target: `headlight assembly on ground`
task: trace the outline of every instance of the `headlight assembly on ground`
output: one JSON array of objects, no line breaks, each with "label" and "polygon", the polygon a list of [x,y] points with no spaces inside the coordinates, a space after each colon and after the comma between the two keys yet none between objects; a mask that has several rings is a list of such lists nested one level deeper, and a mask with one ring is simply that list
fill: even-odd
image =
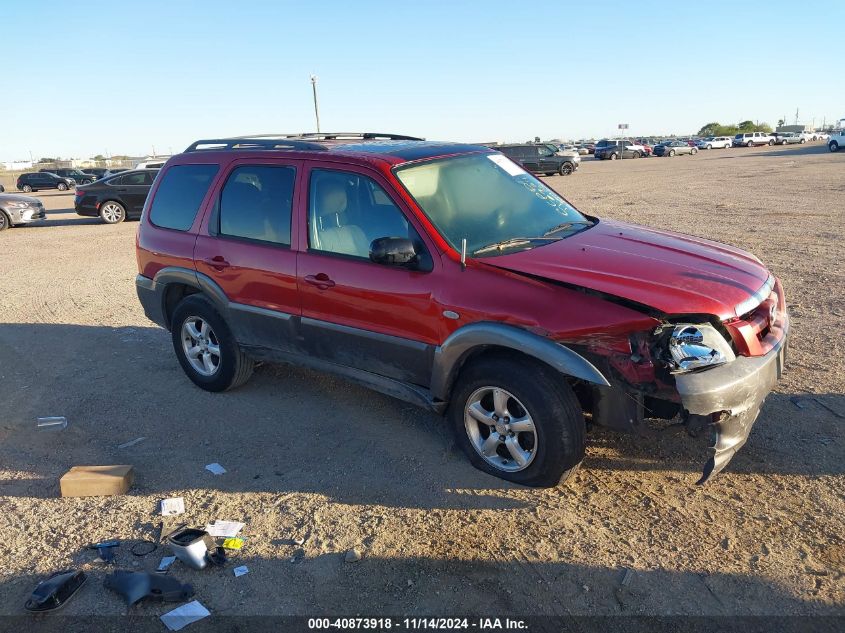
[{"label": "headlight assembly on ground", "polygon": [[674,329],[669,340],[669,352],[676,372],[684,372],[706,367],[720,365],[735,360],[735,355],[728,342],[716,329],[709,325],[677,324]]}]

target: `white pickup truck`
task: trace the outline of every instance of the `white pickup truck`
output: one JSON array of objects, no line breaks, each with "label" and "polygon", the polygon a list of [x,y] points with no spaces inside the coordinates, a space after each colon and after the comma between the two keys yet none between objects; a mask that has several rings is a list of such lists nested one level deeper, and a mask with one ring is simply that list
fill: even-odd
[{"label": "white pickup truck", "polygon": [[776,141],[775,137],[770,134],[763,132],[750,132],[737,134],[732,141],[733,147],[738,147],[743,146],[748,147],[760,145],[773,145]]},{"label": "white pickup truck", "polygon": [[830,136],[828,140],[828,147],[831,152],[836,152],[845,147],[845,129],[839,129],[841,130],[836,130],[830,133]]}]

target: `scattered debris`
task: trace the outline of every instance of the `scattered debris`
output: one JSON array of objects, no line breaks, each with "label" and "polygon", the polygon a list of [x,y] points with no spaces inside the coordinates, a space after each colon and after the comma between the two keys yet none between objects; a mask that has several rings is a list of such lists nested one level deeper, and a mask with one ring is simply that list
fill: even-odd
[{"label": "scattered debris", "polygon": [[170,631],[177,631],[192,623],[209,616],[210,613],[199,601],[195,600],[171,611],[161,616],[160,619]]},{"label": "scattered debris", "polygon": [[176,556],[164,556],[161,560],[156,570],[158,572],[166,572],[172,564],[176,559]]},{"label": "scattered debris", "polygon": [[41,417],[37,418],[37,428],[41,430],[61,430],[67,428],[67,419],[63,416],[54,416],[52,417]]},{"label": "scattered debris", "polygon": [[205,531],[210,535],[214,537],[221,537],[225,538],[238,536],[237,535],[244,526],[244,523],[233,521],[225,521],[217,519],[214,524],[206,525]]},{"label": "scattered debris", "polygon": [[161,500],[161,512],[162,516],[172,516],[182,514],[185,512],[184,498],[180,497],[178,498],[169,498]]},{"label": "scattered debris", "polygon": [[235,567],[233,570],[235,577],[239,577],[244,575],[248,573],[248,571],[249,571],[247,566],[238,566],[240,567]]},{"label": "scattered debris", "polygon": [[89,545],[89,549],[95,549],[98,553],[98,557],[94,562],[105,563],[113,562],[115,556],[114,548],[120,547],[120,540],[110,540],[103,542]]},{"label": "scattered debris", "polygon": [[123,494],[128,491],[132,484],[134,477],[133,467],[129,465],[111,465],[107,466],[73,466],[60,480],[61,497],[111,496]]},{"label": "scattered debris", "polygon": [[156,550],[159,544],[160,543],[150,540],[142,539],[133,544],[130,551],[134,556],[139,557],[147,556]]},{"label": "scattered debris", "polygon": [[350,563],[357,562],[361,560],[362,556],[360,552],[356,548],[352,548],[347,551],[344,558],[345,562]]},{"label": "scattered debris", "polygon": [[118,449],[123,449],[128,448],[137,444],[145,440],[145,437],[140,437],[124,443],[117,446]]},{"label": "scattered debris", "polygon": [[39,582],[26,602],[23,608],[32,613],[39,613],[57,609],[65,604],[82,586],[86,582],[87,578],[84,572],[75,570],[66,570],[58,572]]},{"label": "scattered debris", "polygon": [[208,564],[217,565],[223,565],[227,559],[224,548],[216,546],[214,540],[206,531],[192,528],[182,528],[171,534],[168,538],[168,544],[176,557],[184,564],[193,569],[200,570],[206,568]]},{"label": "scattered debris", "polygon": [[237,537],[231,537],[225,539],[222,544],[223,549],[236,550],[240,550],[245,543],[245,539]]},{"label": "scattered debris", "polygon": [[730,538],[726,537],[721,541],[721,545],[724,550],[729,551],[733,548],[733,544]]},{"label": "scattered debris", "polygon": [[624,575],[621,580],[621,586],[625,587],[629,586],[633,579],[634,575],[633,570],[629,569],[625,569]]},{"label": "scattered debris", "polygon": [[292,542],[296,545],[300,546],[304,544],[306,538],[302,537],[297,537],[292,539]]},{"label": "scattered debris", "polygon": [[407,585],[408,587],[412,587],[414,583],[412,583],[414,582],[410,579],[407,580]]},{"label": "scattered debris", "polygon": [[582,589],[584,592],[588,592],[590,591],[590,587],[589,586],[585,584],[586,585],[582,585]]},{"label": "scattered debris", "polygon": [[205,466],[205,469],[208,470],[215,475],[220,475],[226,473],[226,469],[222,467],[219,463],[212,463]]},{"label": "scattered debris", "polygon": [[189,584],[183,584],[178,580],[172,577],[152,574],[145,572],[118,570],[107,576],[104,580],[104,586],[122,595],[130,607],[143,599],[153,599],[164,602],[180,602],[193,597],[194,593],[193,587]]},{"label": "scattered debris", "polygon": [[289,560],[289,562],[293,564],[297,564],[301,562],[305,557],[305,553],[304,549],[297,549]]}]

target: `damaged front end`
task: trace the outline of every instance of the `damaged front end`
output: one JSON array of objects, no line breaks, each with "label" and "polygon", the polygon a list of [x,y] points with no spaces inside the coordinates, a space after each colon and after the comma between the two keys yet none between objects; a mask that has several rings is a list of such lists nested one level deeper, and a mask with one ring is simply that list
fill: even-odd
[{"label": "damaged front end", "polygon": [[782,374],[788,341],[789,320],[780,283],[772,277],[756,295],[755,300],[737,308],[740,317],[721,320],[705,315],[664,318],[652,332],[629,336],[625,345],[609,345],[607,341],[593,341],[588,345],[591,355],[603,357],[606,367],[614,378],[611,387],[596,389],[593,405],[593,422],[620,430],[633,429],[645,416],[669,419],[679,413],[691,436],[709,430],[713,453],[706,462],[699,484],[722,471],[747,440],[765,399]]}]

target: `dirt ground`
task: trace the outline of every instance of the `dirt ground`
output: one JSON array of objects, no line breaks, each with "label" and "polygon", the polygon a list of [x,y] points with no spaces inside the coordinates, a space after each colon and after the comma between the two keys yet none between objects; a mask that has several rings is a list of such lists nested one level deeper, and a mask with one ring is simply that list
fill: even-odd
[{"label": "dirt ground", "polygon": [[[163,497],[184,496],[187,522],[201,527],[217,518],[243,521],[247,545],[227,568],[195,572],[175,564],[171,574],[191,584],[213,617],[277,614],[394,615],[449,614],[845,615],[845,340],[837,331],[845,322],[845,270],[842,259],[845,152],[830,154],[822,144],[798,147],[718,150],[683,157],[598,162],[587,158],[576,175],[546,179],[584,212],[722,240],[755,253],[783,280],[794,327],[786,374],[766,403],[749,441],[724,473],[702,488],[694,485],[708,452],[678,429],[647,430],[639,437],[592,431],[583,468],[569,484],[542,490],[520,488],[474,470],[455,446],[438,416],[332,377],[297,368],[263,365],[245,387],[227,394],[209,394],[193,386],[176,363],[168,333],[146,321],[135,296],[134,221],[111,227],[73,214],[73,193],[39,192],[49,211],[45,224],[0,233],[0,615],[16,614],[40,577],[65,567],[89,571],[90,583],[62,612],[67,615],[129,613],[121,598],[101,587],[106,572],[86,545],[103,540],[152,538],[160,520],[156,507]],[[134,464],[137,484],[124,497],[60,499],[57,480],[73,464]],[[116,552],[119,568],[152,570],[165,550],[137,559],[125,545]],[[37,416],[66,415],[68,428],[53,432],[36,430]],[[159,615],[174,605],[140,604],[131,613]],[[229,472],[215,477],[203,467],[217,461]],[[345,551],[359,549],[360,562],[344,562]],[[232,566],[248,564],[249,574],[235,579]],[[117,446],[140,436],[146,439],[126,449]]]}]

